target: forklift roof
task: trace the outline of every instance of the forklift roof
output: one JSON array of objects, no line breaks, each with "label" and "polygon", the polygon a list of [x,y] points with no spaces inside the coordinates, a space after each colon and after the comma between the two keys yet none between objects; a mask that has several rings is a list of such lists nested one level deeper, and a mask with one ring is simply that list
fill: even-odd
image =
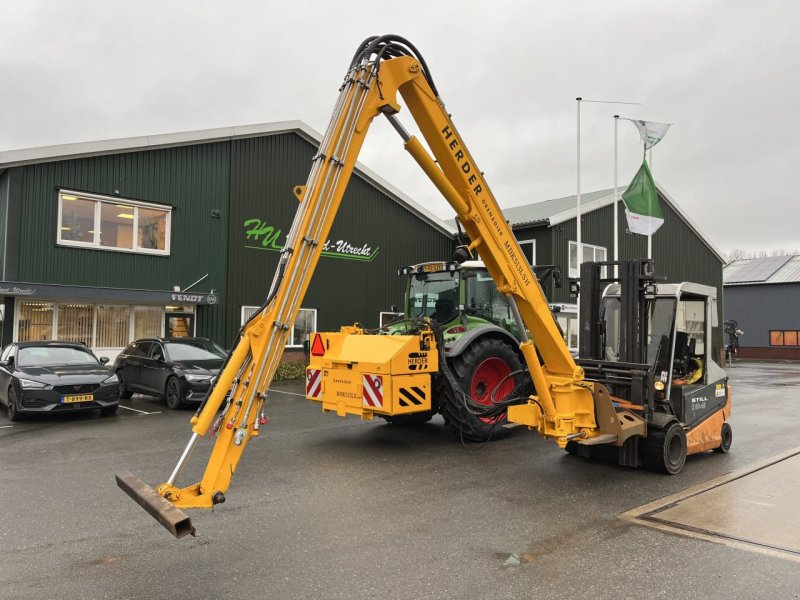
[{"label": "forklift roof", "polygon": [[[717,295],[717,291],[715,287],[689,282],[683,282],[679,283],[662,283],[656,284],[656,296],[665,297],[681,297],[682,294],[687,293],[694,295],[716,299]],[[604,292],[603,296],[620,296],[620,284],[616,283],[612,283],[607,286]]]}]

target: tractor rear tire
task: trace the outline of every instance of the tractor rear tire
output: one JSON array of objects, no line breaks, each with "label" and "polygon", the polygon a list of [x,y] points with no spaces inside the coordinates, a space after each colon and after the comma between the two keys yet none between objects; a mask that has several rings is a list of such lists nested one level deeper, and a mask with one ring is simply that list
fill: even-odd
[{"label": "tractor rear tire", "polygon": [[640,440],[641,446],[642,461],[645,467],[654,471],[674,475],[681,471],[685,463],[687,455],[687,441],[685,431],[679,422],[673,421],[662,429],[649,426],[646,438]]},{"label": "tractor rear tire", "polygon": [[728,422],[724,422],[721,429],[721,439],[720,446],[714,449],[715,452],[722,453],[729,453],[732,443],[732,428]]},{"label": "tractor rear tire", "polygon": [[[450,369],[465,393],[471,394],[473,400],[489,406],[491,393],[503,377],[523,368],[519,355],[512,346],[498,339],[484,337],[476,340],[463,352],[449,360]],[[441,406],[440,410],[447,425],[460,435],[463,440],[481,442],[500,439],[508,435],[509,430],[503,426],[508,422],[506,412],[490,419],[478,417],[470,411],[461,398],[454,398],[447,388],[444,376],[436,377],[435,391]],[[521,374],[506,380],[495,400],[500,400],[514,391],[523,378]]]}]

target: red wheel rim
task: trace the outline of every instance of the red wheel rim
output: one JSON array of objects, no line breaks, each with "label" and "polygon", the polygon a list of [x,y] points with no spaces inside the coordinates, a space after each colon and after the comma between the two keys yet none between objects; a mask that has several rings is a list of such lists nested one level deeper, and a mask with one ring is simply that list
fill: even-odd
[{"label": "red wheel rim", "polygon": [[[470,393],[473,400],[480,404],[488,406],[492,404],[492,393],[501,381],[512,372],[508,364],[502,359],[495,357],[491,357],[484,360],[476,369],[473,375],[470,387]],[[500,386],[494,396],[495,401],[502,400],[512,392],[515,386],[514,379],[509,377]],[[481,418],[484,422],[493,423],[505,417],[486,418]]]}]

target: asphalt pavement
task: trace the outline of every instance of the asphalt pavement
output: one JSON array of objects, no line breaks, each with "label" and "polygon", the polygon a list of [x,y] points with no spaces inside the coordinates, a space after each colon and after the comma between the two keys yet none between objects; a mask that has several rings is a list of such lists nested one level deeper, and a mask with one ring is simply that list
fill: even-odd
[{"label": "asphalt pavement", "polygon": [[[749,363],[732,367],[734,443],[730,454],[707,453],[689,458],[681,475],[671,477],[570,456],[533,432],[517,427],[507,439],[483,445],[464,444],[436,418],[424,427],[404,428],[323,413],[303,398],[301,384],[276,385],[270,397],[270,424],[248,446],[223,506],[191,513],[199,537],[176,540],[115,486],[114,473],[130,470],[152,485],[166,480],[190,435],[190,410],[172,412],[156,398],[135,395],[112,417],[62,415],[11,424],[0,407],[0,597],[5,599],[72,598],[475,598],[800,598],[800,563],[636,525],[618,517],[621,513],[800,446],[800,363]],[[185,486],[200,479],[210,445],[203,443],[178,483]]]}]

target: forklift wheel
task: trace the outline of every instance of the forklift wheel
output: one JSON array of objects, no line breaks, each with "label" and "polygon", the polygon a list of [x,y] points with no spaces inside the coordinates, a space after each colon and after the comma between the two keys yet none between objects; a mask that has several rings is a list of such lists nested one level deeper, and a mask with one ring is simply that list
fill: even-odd
[{"label": "forklift wheel", "polygon": [[724,453],[729,453],[732,443],[732,429],[728,422],[724,422],[721,429],[721,439],[720,446],[714,449],[715,452]]},{"label": "forklift wheel", "polygon": [[687,454],[687,441],[685,431],[679,422],[673,420],[668,426],[662,429],[654,428],[649,428],[647,435],[642,441],[642,457],[644,465],[649,469],[667,474],[674,475],[681,471],[685,463]]}]

